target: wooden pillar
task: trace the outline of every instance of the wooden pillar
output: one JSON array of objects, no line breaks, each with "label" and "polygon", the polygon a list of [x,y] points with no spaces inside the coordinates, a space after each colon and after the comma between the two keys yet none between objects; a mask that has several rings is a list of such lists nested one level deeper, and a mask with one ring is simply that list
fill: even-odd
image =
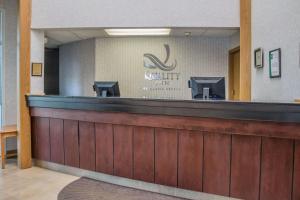
[{"label": "wooden pillar", "polygon": [[30,118],[29,109],[26,104],[26,100],[25,95],[30,93],[30,55],[31,23],[31,0],[19,0],[19,27],[20,35],[19,64],[19,77],[18,81],[19,87],[19,102],[18,128],[19,132],[18,141],[18,160],[19,168],[24,169],[32,167],[31,148],[31,137]]},{"label": "wooden pillar", "polygon": [[240,0],[240,100],[245,101],[250,101],[251,99],[251,45],[251,0]]}]

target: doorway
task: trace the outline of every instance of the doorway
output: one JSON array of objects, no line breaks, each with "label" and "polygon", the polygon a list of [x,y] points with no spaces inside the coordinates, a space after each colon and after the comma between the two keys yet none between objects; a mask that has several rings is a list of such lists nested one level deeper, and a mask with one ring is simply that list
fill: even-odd
[{"label": "doorway", "polygon": [[54,48],[50,49],[51,48],[45,48],[44,67],[44,93],[47,95],[59,95],[59,50],[58,48]]},{"label": "doorway", "polygon": [[229,51],[229,100],[238,101],[240,100],[240,47],[237,47]]}]

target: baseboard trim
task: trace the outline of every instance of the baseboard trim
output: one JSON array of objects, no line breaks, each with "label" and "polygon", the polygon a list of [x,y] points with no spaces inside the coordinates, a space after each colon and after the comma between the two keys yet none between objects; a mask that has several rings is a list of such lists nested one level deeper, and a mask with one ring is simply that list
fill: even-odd
[{"label": "baseboard trim", "polygon": [[215,195],[187,190],[171,187],[139,181],[110,175],[105,174],[97,172],[89,171],[77,168],[67,166],[49,162],[37,160],[34,160],[33,162],[35,166],[36,166],[63,173],[72,175],[80,177],[85,177],[116,185],[142,190],[171,196],[188,199],[195,200],[239,200],[234,198],[226,197]]}]

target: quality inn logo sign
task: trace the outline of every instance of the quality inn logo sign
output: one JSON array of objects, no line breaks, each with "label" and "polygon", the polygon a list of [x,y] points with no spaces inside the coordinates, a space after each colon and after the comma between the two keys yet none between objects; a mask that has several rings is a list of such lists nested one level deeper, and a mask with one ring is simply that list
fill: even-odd
[{"label": "quality inn logo sign", "polygon": [[164,45],[166,52],[166,57],[164,61],[161,61],[158,57],[153,54],[147,53],[144,54],[144,67],[147,69],[145,73],[145,78],[146,80],[155,81],[162,81],[160,85],[170,85],[170,81],[180,80],[179,79],[181,74],[175,71],[174,71],[177,66],[177,60],[175,59],[173,63],[169,63],[170,57],[170,48],[168,44],[164,44]]},{"label": "quality inn logo sign", "polygon": [[144,67],[150,69],[159,69],[163,71],[173,71],[177,66],[177,60],[175,59],[174,63],[168,65],[168,63],[170,56],[170,48],[168,44],[164,44],[164,45],[166,52],[166,57],[164,61],[162,61],[156,56],[152,54],[148,53],[144,54]]}]

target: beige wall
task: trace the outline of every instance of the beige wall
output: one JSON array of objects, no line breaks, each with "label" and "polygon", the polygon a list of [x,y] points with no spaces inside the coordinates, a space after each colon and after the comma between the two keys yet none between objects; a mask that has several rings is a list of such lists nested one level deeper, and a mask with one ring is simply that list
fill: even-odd
[{"label": "beige wall", "polygon": [[[231,40],[230,37],[222,38],[196,37],[143,37],[139,38],[100,38],[96,40],[96,63],[95,80],[102,81],[119,81],[121,96],[126,97],[136,97],[185,99],[191,99],[191,92],[188,86],[188,81],[191,76],[225,76],[227,81],[228,61],[228,52]],[[166,54],[163,44],[169,44],[171,51],[170,64],[176,59],[178,64],[177,68],[171,72],[180,73],[180,79],[171,81],[169,86],[162,86],[160,81],[150,81],[145,79],[145,71],[158,72],[163,72],[159,70],[146,70],[143,65],[143,53],[152,53],[164,61]],[[162,88],[159,90],[151,90],[151,88]],[[173,88],[170,90],[167,88]]]}]

